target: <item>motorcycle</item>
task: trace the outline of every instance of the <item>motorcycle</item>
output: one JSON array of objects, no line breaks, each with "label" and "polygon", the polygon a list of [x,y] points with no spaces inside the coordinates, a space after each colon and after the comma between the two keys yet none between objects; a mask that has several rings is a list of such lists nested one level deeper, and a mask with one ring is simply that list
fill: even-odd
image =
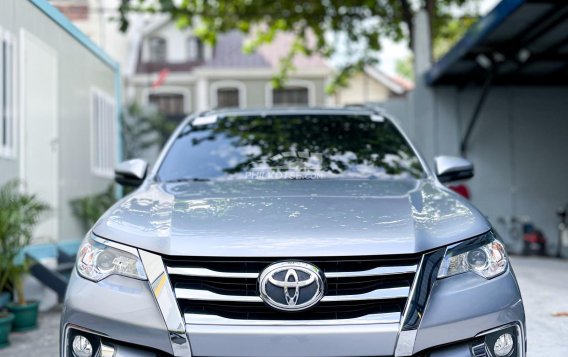
[{"label": "motorcycle", "polygon": [[541,231],[535,228],[535,226],[531,223],[525,223],[523,226],[523,255],[535,255],[546,256],[546,239]]}]

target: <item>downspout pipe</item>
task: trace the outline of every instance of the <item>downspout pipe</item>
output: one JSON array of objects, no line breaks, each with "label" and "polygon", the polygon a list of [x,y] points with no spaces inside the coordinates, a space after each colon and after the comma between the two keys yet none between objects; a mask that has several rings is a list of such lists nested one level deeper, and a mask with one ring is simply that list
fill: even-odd
[{"label": "downspout pipe", "polygon": [[478,121],[481,111],[484,105],[489,93],[492,86],[495,75],[495,70],[493,67],[488,73],[486,77],[485,81],[482,87],[480,97],[479,97],[474,110],[470,119],[465,133],[461,141],[460,146],[460,151],[462,156],[466,157],[468,148],[468,143],[472,133],[475,126]]}]

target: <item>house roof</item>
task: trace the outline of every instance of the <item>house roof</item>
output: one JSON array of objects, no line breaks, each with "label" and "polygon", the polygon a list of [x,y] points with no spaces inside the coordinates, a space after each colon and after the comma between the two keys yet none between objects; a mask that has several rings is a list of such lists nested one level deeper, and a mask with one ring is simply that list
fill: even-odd
[{"label": "house roof", "polygon": [[233,31],[219,36],[211,59],[203,64],[203,66],[208,67],[239,68],[255,68],[270,67],[271,65],[267,59],[259,53],[245,54],[242,49],[245,37],[239,31]]},{"label": "house roof", "polygon": [[431,70],[426,75],[427,82],[432,85],[461,85],[483,82],[489,73],[493,74],[493,83],[497,85],[568,85],[568,3],[564,0],[503,0],[487,15],[470,28],[464,36],[445,56],[432,66]]},{"label": "house roof", "polygon": [[375,67],[367,66],[364,70],[366,74],[389,89],[393,93],[400,95],[410,90],[414,87],[412,83],[401,78],[390,76]]},{"label": "house roof", "polygon": [[[294,38],[292,34],[278,34],[272,42],[264,45],[259,48],[258,53],[274,68],[280,68],[280,60],[288,54],[289,49],[293,46]],[[308,56],[301,54],[297,54],[294,59],[293,65],[297,68],[328,68],[328,67],[324,59],[320,56],[316,55]]]}]

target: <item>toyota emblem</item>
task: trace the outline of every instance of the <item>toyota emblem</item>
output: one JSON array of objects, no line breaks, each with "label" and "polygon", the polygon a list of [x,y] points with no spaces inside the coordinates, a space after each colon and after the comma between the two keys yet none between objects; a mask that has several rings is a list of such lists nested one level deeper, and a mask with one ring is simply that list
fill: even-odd
[{"label": "toyota emblem", "polygon": [[262,272],[259,279],[260,295],[263,301],[274,308],[285,311],[299,311],[307,309],[318,303],[322,298],[324,294],[325,281],[323,273],[320,269],[309,263],[293,261],[287,261],[271,265]]}]

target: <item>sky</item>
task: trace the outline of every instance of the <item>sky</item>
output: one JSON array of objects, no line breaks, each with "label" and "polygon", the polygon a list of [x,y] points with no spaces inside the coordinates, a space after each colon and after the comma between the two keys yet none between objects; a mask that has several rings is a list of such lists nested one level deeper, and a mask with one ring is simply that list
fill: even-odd
[{"label": "sky", "polygon": [[[397,60],[406,58],[410,53],[405,43],[396,43],[387,39],[383,39],[383,48],[379,56],[379,68],[389,74],[397,74],[395,69]],[[480,5],[480,11],[481,15],[484,15],[495,7],[495,5],[502,0],[481,0]]]}]

